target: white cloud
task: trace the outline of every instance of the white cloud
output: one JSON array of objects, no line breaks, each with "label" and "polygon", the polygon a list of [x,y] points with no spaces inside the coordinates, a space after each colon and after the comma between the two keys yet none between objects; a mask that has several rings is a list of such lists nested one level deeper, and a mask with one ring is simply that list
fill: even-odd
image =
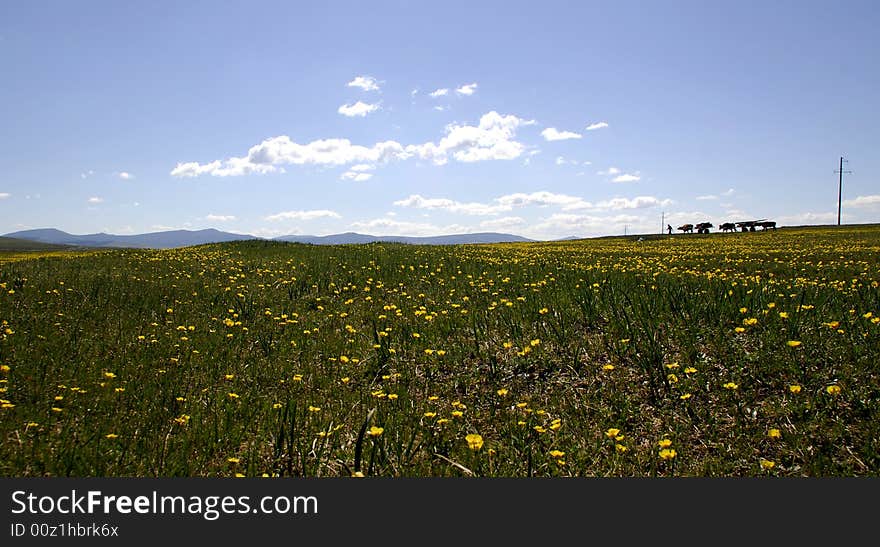
[{"label": "white cloud", "polygon": [[93,170],[89,170],[87,171],[80,174],[82,175],[80,175],[82,179],[85,179],[94,174],[94,172]]},{"label": "white cloud", "polygon": [[610,167],[606,170],[597,172],[598,175],[606,176],[615,175],[621,173],[621,169],[611,166],[613,167]]},{"label": "white cloud", "polygon": [[587,131],[591,131],[609,127],[607,123],[603,121],[601,122],[592,123],[585,128]]},{"label": "white cloud", "polygon": [[419,90],[418,88],[414,88],[411,92],[411,97],[415,97],[419,92]]},{"label": "white cloud", "polygon": [[88,198],[87,202],[91,204],[97,204],[101,203],[105,200],[104,199],[100,197],[92,197]]},{"label": "white cloud", "polygon": [[512,208],[516,208],[528,206],[560,206],[563,210],[580,209],[593,207],[591,203],[584,201],[581,197],[553,193],[546,191],[537,191],[530,193],[516,193],[505,195],[495,199],[500,205]]},{"label": "white cloud", "polygon": [[435,98],[448,95],[450,89],[446,88],[441,88],[429,93],[429,97]]},{"label": "white cloud", "polygon": [[641,178],[640,176],[631,174],[624,174],[618,176],[611,180],[613,181],[611,182],[618,183],[635,182],[640,180]]},{"label": "white cloud", "polygon": [[729,189],[721,193],[721,196],[728,197],[732,196],[735,192],[735,189],[731,188],[729,188]]},{"label": "white cloud", "polygon": [[665,206],[669,205],[673,202],[668,199],[661,199],[651,196],[638,196],[632,199],[624,198],[614,198],[609,200],[601,201],[595,204],[596,209],[612,210],[639,209],[660,206]]},{"label": "white cloud", "polygon": [[579,139],[583,137],[580,134],[568,131],[560,131],[552,127],[550,127],[543,130],[541,134],[546,141],[556,141],[572,139]]},{"label": "white cloud", "polygon": [[120,172],[117,174],[118,178],[125,180],[130,180],[134,178],[135,177],[131,174],[127,172]]},{"label": "white cloud", "polygon": [[365,91],[376,91],[380,89],[374,77],[368,76],[357,76],[351,81],[347,83],[347,86],[352,87],[358,87]]},{"label": "white cloud", "polygon": [[854,199],[848,200],[844,200],[842,204],[843,206],[859,208],[871,208],[880,207],[880,195],[868,195],[866,196],[859,196]]},{"label": "white cloud", "polygon": [[352,166],[348,169],[351,171],[361,172],[364,171],[369,171],[375,169],[375,165],[365,164],[359,164]]},{"label": "white cloud", "polygon": [[371,173],[354,171],[350,170],[343,173],[340,177],[340,179],[345,180],[352,180],[355,182],[363,182],[369,180],[374,175]]},{"label": "white cloud", "polygon": [[344,104],[338,108],[338,113],[348,117],[364,117],[368,114],[373,112],[379,109],[379,104],[368,104],[358,100],[355,104]]},{"label": "white cloud", "polygon": [[9,193],[4,192],[0,193],[0,199],[6,199],[12,196],[11,195],[10,193]]},{"label": "white cloud", "polygon": [[443,111],[448,110],[448,106],[436,105],[437,106],[433,106],[433,109],[437,111]]},{"label": "white cloud", "polygon": [[205,220],[216,222],[227,222],[236,220],[236,217],[232,215],[223,215],[209,214],[205,216]]},{"label": "white cloud", "polygon": [[461,86],[455,90],[457,94],[469,96],[474,94],[478,86],[478,83],[472,83],[466,84]]},{"label": "white cloud", "polygon": [[436,165],[446,164],[448,155],[461,162],[471,162],[504,159],[515,159],[523,153],[524,145],[513,140],[517,127],[530,123],[513,115],[502,115],[492,111],[481,117],[478,126],[450,124],[446,130],[446,135],[437,143],[430,142],[420,145],[408,145],[405,151],[425,160],[430,160]]},{"label": "white cloud", "polygon": [[[788,225],[800,225],[823,224],[836,224],[837,220],[837,213],[836,212],[820,213],[808,212],[797,214],[781,216],[777,219],[777,226]],[[842,214],[843,221],[846,222],[846,214]]]},{"label": "white cloud", "polygon": [[719,199],[718,196],[714,195],[701,195],[703,196],[698,196],[694,199],[703,201],[708,200],[715,200]]},{"label": "white cloud", "polygon": [[372,235],[422,236],[428,236],[446,234],[467,233],[472,231],[470,227],[457,224],[442,226],[426,223],[420,223],[404,221],[399,221],[386,217],[382,217],[366,221],[355,222],[350,225],[353,229],[366,232]]},{"label": "white cloud", "polygon": [[505,217],[487,220],[480,222],[479,228],[491,230],[502,230],[514,228],[525,225],[527,223],[523,218],[514,216]]},{"label": "white cloud", "polygon": [[374,144],[371,148],[353,144],[347,139],[323,139],[304,144],[295,143],[286,135],[270,138],[250,148],[245,157],[233,157],[204,164],[196,162],[179,163],[171,172],[172,177],[194,177],[207,174],[220,177],[271,173],[277,171],[279,165],[344,165],[354,163],[386,163],[393,160],[405,160],[413,156],[441,165],[447,163],[449,155],[459,162],[471,162],[501,159],[515,159],[523,153],[525,146],[514,140],[517,128],[522,125],[532,125],[534,121],[521,119],[514,115],[504,115],[491,111],[481,117],[478,126],[452,124],[446,128],[446,135],[437,143],[432,142],[406,146],[391,140]]},{"label": "white cloud", "polygon": [[270,221],[295,220],[302,220],[307,221],[322,218],[342,218],[337,212],[329,210],[301,210],[299,211],[290,211],[282,212],[271,215],[265,217],[265,220]]},{"label": "white cloud", "polygon": [[504,211],[510,210],[510,207],[505,205],[493,205],[473,202],[471,203],[465,203],[443,198],[426,198],[420,195],[415,194],[401,200],[395,201],[393,205],[401,207],[410,207],[418,209],[437,210],[443,210],[452,213],[481,216],[494,215]]}]

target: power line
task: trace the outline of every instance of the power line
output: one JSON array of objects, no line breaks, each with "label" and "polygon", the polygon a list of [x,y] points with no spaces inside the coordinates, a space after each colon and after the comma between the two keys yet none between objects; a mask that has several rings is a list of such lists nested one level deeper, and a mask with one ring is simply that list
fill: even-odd
[{"label": "power line", "polygon": [[842,177],[844,173],[850,174],[853,172],[849,170],[844,171],[843,167],[843,163],[848,161],[844,157],[840,157],[840,165],[839,169],[834,172],[839,174],[839,182],[838,205],[838,210],[837,225],[840,226],[841,224],[841,215],[842,193]]}]

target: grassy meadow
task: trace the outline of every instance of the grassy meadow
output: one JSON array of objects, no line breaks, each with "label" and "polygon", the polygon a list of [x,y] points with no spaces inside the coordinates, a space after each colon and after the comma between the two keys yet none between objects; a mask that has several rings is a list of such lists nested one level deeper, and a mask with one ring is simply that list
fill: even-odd
[{"label": "grassy meadow", "polygon": [[880,226],[850,226],[726,234],[612,238],[565,242],[434,247],[391,244],[320,246],[251,241],[166,250],[117,250],[0,254],[0,476],[877,476],[880,466]]}]

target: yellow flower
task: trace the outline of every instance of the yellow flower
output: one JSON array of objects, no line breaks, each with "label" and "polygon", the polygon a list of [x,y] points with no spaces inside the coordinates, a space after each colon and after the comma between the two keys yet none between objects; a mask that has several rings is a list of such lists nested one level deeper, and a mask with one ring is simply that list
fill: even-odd
[{"label": "yellow flower", "polygon": [[689,374],[697,372],[697,369],[693,367],[686,367],[683,371],[687,374]]},{"label": "yellow flower", "polygon": [[686,400],[692,397],[692,394],[690,393],[685,393],[678,397],[682,400]]},{"label": "yellow flower", "polygon": [[609,438],[615,438],[619,435],[620,431],[618,428],[609,428],[605,433],[605,435]]},{"label": "yellow flower", "polygon": [[105,378],[110,379],[116,378],[116,375],[112,372],[104,372],[103,375]]},{"label": "yellow flower", "polygon": [[672,445],[672,441],[668,438],[665,438],[658,441],[659,448],[667,448]]},{"label": "yellow flower", "polygon": [[497,395],[503,397],[507,395],[508,394],[508,390],[506,388],[502,388],[496,391]]},{"label": "yellow flower", "polygon": [[801,392],[802,388],[800,385],[795,384],[789,386],[789,389],[791,393],[796,394]]},{"label": "yellow flower", "polygon": [[619,443],[615,445],[615,447],[616,451],[622,453],[627,451],[628,449],[627,447]]},{"label": "yellow flower", "polygon": [[530,341],[530,345],[533,347],[540,345],[541,341],[540,339],[534,339]]},{"label": "yellow flower", "polygon": [[738,389],[739,385],[733,382],[729,382],[722,385],[725,389],[734,390]]},{"label": "yellow flower", "polygon": [[780,429],[776,428],[772,428],[768,430],[768,437],[773,438],[779,438],[781,437],[781,433]]},{"label": "yellow flower", "polygon": [[790,315],[786,312],[779,312],[779,317],[783,319],[787,319],[789,316]]},{"label": "yellow flower", "polygon": [[118,435],[113,433],[112,433],[104,435],[106,436],[104,437],[108,439],[113,439],[118,438]]},{"label": "yellow flower", "polygon": [[352,477],[358,478],[362,478],[365,477],[364,473],[360,471],[357,471],[352,474]]},{"label": "yellow flower", "polygon": [[310,405],[308,407],[308,411],[313,412],[319,412],[321,409],[322,408]]},{"label": "yellow flower", "polygon": [[760,465],[763,469],[768,470],[772,469],[775,465],[775,463],[776,462],[762,458],[760,460]]},{"label": "yellow flower", "polygon": [[283,405],[280,403],[274,403],[273,405],[273,409],[278,409],[282,408]]},{"label": "yellow flower", "polygon": [[751,326],[757,324],[758,321],[757,318],[747,318],[743,320],[743,324],[747,326]]},{"label": "yellow flower", "polygon": [[227,394],[229,398],[234,399],[240,398],[239,397],[239,395],[233,392],[230,392]]},{"label": "yellow flower", "polygon": [[735,332],[740,333],[745,332],[746,329],[743,327],[735,327]]},{"label": "yellow flower", "polygon": [[611,364],[607,364],[602,367],[603,370],[608,371],[614,370],[615,366]]},{"label": "yellow flower", "polygon": [[564,456],[565,452],[558,450],[553,450],[549,452],[549,455],[555,458],[560,458]]},{"label": "yellow flower", "polygon": [[481,449],[484,443],[482,436],[478,434],[469,434],[464,438],[467,442],[470,449],[474,451],[477,451]]},{"label": "yellow flower", "polygon": [[801,341],[793,340],[789,340],[787,343],[788,346],[794,348],[799,346],[803,344],[802,343]]},{"label": "yellow flower", "polygon": [[659,451],[659,457],[664,460],[673,459],[677,454],[675,450],[673,449],[669,449],[665,448]]},{"label": "yellow flower", "polygon": [[377,437],[383,434],[384,430],[385,429],[381,427],[371,426],[368,432],[369,436]]},{"label": "yellow flower", "polygon": [[9,366],[7,365],[0,365],[0,372],[6,373],[10,371],[11,370]]},{"label": "yellow flower", "polygon": [[836,385],[830,385],[826,387],[826,392],[831,395],[835,395],[839,394],[841,390],[840,386]]}]

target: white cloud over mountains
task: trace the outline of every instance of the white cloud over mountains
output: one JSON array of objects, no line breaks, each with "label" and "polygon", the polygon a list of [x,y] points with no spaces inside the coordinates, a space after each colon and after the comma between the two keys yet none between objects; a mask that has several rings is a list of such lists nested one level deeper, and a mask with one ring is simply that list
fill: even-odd
[{"label": "white cloud over mountains", "polygon": [[464,125],[452,124],[447,126],[445,135],[437,142],[405,145],[391,140],[377,143],[371,146],[356,145],[347,139],[323,139],[304,144],[294,142],[286,135],[269,138],[249,149],[246,156],[213,161],[208,163],[188,162],[179,163],[169,174],[176,177],[194,177],[205,175],[221,177],[271,173],[286,165],[313,165],[336,166],[357,163],[373,164],[404,160],[414,157],[438,165],[446,164],[450,157],[464,163],[490,160],[515,159],[522,154],[526,146],[515,140],[518,127],[535,124],[534,120],[526,120],[513,115],[504,115],[491,111],[482,116],[477,125]]},{"label": "white cloud over mountains", "polygon": [[596,212],[641,209],[672,204],[671,200],[658,198],[653,196],[639,196],[632,198],[618,197],[596,202],[588,202],[581,197],[544,191],[528,193],[516,193],[500,196],[487,203],[473,202],[461,202],[446,198],[428,198],[415,194],[394,202],[394,206],[431,210],[439,210],[454,214],[481,216],[492,216],[530,206],[547,207],[558,207],[563,211],[587,210]]},{"label": "white cloud over mountains", "polygon": [[301,210],[297,211],[286,211],[266,216],[264,220],[271,221],[298,220],[306,221],[321,218],[341,218],[340,214],[334,211],[330,210]]}]

